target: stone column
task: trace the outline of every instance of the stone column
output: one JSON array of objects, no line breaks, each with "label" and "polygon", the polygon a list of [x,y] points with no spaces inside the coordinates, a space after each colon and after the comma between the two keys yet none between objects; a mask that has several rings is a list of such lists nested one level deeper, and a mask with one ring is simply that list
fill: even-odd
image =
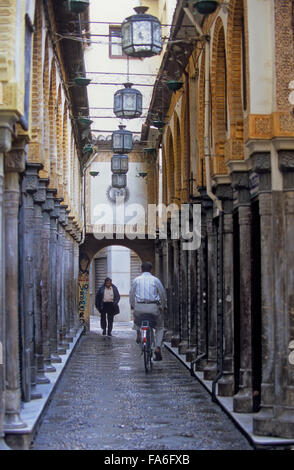
[{"label": "stone column", "polygon": [[56,273],[56,291],[57,313],[57,328],[58,350],[58,355],[65,355],[68,344],[63,341],[64,308],[63,307],[63,271],[64,267],[63,250],[63,238],[64,232],[63,225],[65,222],[65,209],[63,209],[61,204],[62,200],[60,197],[55,200],[55,208],[58,212],[59,216],[57,220],[57,250]]},{"label": "stone column", "polygon": [[9,449],[4,440],[3,424],[5,412],[5,375],[6,353],[5,349],[6,345],[5,338],[5,317],[4,313],[5,307],[5,273],[4,256],[5,252],[4,247],[4,241],[3,204],[3,192],[4,170],[4,157],[3,153],[0,153],[0,450],[7,450]]},{"label": "stone column", "polygon": [[[59,215],[59,211],[58,204],[55,198],[53,198],[54,208],[50,213],[50,261],[49,259],[50,267],[49,294],[49,330],[50,342],[49,340],[51,363],[60,363],[61,359],[58,354],[58,347],[57,324],[57,282],[56,275],[57,253],[57,219]],[[56,196],[56,190],[47,190],[52,192],[52,196]]]},{"label": "stone column", "polygon": [[68,249],[69,253],[68,254],[69,259],[68,272],[68,297],[69,319],[69,337],[73,338],[76,332],[74,326],[74,310],[73,305],[74,307],[73,301],[74,283],[74,268],[73,245],[73,241],[74,229],[73,222],[74,216],[68,216],[68,224],[67,231],[69,235],[68,240]]},{"label": "stone column", "polygon": [[59,268],[61,277],[60,284],[60,292],[61,318],[60,345],[62,347],[68,348],[69,346],[70,340],[67,338],[68,326],[67,289],[67,277],[68,273],[67,269],[68,263],[67,234],[65,229],[67,225],[67,211],[66,213],[67,206],[62,204],[60,206],[60,215],[61,229],[59,233],[60,234],[59,253],[60,254],[59,261]]},{"label": "stone column", "polygon": [[43,221],[42,210],[42,206],[46,199],[46,187],[48,183],[48,179],[39,179],[37,192],[34,195],[34,232],[33,243],[34,249],[33,253],[34,259],[34,270],[33,274],[34,278],[34,312],[35,334],[35,352],[36,374],[36,384],[43,384],[50,383],[49,378],[45,376],[43,342],[42,310],[42,299],[41,295],[42,283],[42,261],[41,257],[42,243],[42,225]]},{"label": "stone column", "polygon": [[166,240],[167,260],[166,268],[167,282],[167,301],[168,305],[167,312],[167,320],[166,324],[167,330],[165,337],[167,341],[171,341],[174,333],[174,298],[175,294],[173,286],[173,280],[174,276],[173,267],[174,256],[173,251],[173,246],[170,240]]},{"label": "stone column", "polygon": [[179,293],[180,289],[179,283],[180,277],[179,271],[180,265],[179,261],[180,257],[179,246],[178,240],[170,242],[173,244],[173,252],[174,256],[172,281],[173,281],[172,287],[173,291],[173,335],[171,339],[171,343],[172,347],[178,347],[180,340],[180,311],[179,313],[180,305],[180,297]]},{"label": "stone column", "polygon": [[51,189],[47,189],[46,194],[46,198],[42,206],[42,221],[41,244],[41,304],[42,326],[43,349],[44,359],[44,369],[46,373],[55,372],[56,368],[51,364],[50,343],[50,326],[49,319],[51,314],[50,310],[50,292],[51,284],[50,261],[50,214],[54,209],[54,195]]},{"label": "stone column", "polygon": [[79,331],[78,330],[80,326],[79,322],[78,307],[78,284],[79,264],[79,252],[78,237],[76,234],[76,239],[74,243],[74,289],[73,293],[74,301],[74,322],[76,331]]},{"label": "stone column", "polygon": [[213,219],[213,208],[207,209],[206,216],[207,246],[207,260],[208,258],[207,283],[208,287],[207,298],[208,340],[208,355],[207,364],[204,370],[204,380],[214,380],[217,374],[217,335],[216,337],[217,329],[217,270],[216,247],[216,230]]},{"label": "stone column", "polygon": [[231,185],[219,185],[216,190],[216,194],[222,202],[224,211],[223,218],[224,218],[223,227],[223,286],[220,287],[223,289],[223,375],[218,382],[218,396],[234,396],[234,327],[233,304],[233,280],[234,276],[233,267],[233,193]]},{"label": "stone column", "polygon": [[197,304],[198,288],[196,275],[197,271],[197,250],[188,250],[188,291],[189,295],[188,302],[188,307],[189,341],[189,345],[188,349],[186,353],[186,359],[189,363],[196,358],[196,347],[197,325]]},{"label": "stone column", "polygon": [[202,370],[207,366],[208,352],[208,276],[207,242],[208,237],[207,232],[207,213],[212,209],[213,205],[211,200],[207,195],[205,190],[200,188],[199,191],[201,195],[200,201],[201,205],[201,245],[198,251],[197,276],[198,288],[197,311],[198,309],[197,337],[197,355],[198,359],[196,365],[196,370]]},{"label": "stone column", "polygon": [[[254,417],[253,426],[254,432],[258,435],[274,436],[292,439],[294,438],[294,362],[291,353],[294,347],[294,323],[293,319],[294,303],[293,299],[294,257],[293,239],[294,225],[294,151],[279,149],[278,154],[279,168],[283,177],[283,191],[274,191],[270,193],[265,193],[260,200],[262,240],[262,256],[268,256],[267,260],[262,260],[262,270],[268,268],[267,275],[262,280],[262,287],[265,291],[262,300],[263,349],[261,411]],[[271,258],[274,252],[274,260]]]},{"label": "stone column", "polygon": [[180,284],[180,311],[181,315],[180,322],[180,338],[181,340],[179,344],[179,354],[186,354],[188,347],[188,327],[187,316],[188,304],[187,306],[188,299],[187,286],[188,288],[187,269],[187,251],[183,250],[180,243],[180,279],[181,283]]},{"label": "stone column", "polygon": [[238,191],[238,210],[239,222],[240,244],[240,252],[239,256],[241,269],[240,270],[240,381],[239,392],[234,396],[233,407],[235,412],[245,413],[252,412],[253,408],[252,385],[252,315],[251,311],[252,307],[252,301],[251,272],[252,268],[251,253],[251,213],[248,172],[233,172],[231,175],[233,183],[233,187]]},{"label": "stone column", "polygon": [[20,239],[21,248],[20,255],[20,290],[21,322],[23,334],[22,363],[22,390],[24,401],[28,401],[32,399],[40,398],[42,395],[36,391],[35,330],[34,305],[34,227],[35,220],[34,217],[34,195],[38,188],[38,171],[43,167],[40,164],[28,163],[26,169],[22,182],[22,205],[21,209],[22,231]]},{"label": "stone column", "polygon": [[270,152],[266,153],[255,153],[251,155],[252,169],[258,175],[259,185],[258,191],[260,222],[261,246],[261,299],[262,333],[261,337],[262,345],[262,372],[261,395],[261,407],[259,412],[253,417],[253,425],[254,433],[265,435],[267,426],[266,423],[270,413],[270,422],[273,417],[274,391],[275,361],[275,333],[274,298],[275,289],[274,285],[273,266],[273,205],[271,187],[271,173]]},{"label": "stone column", "polygon": [[16,140],[11,150],[5,157],[4,207],[5,227],[5,290],[6,294],[5,309],[6,331],[6,383],[5,412],[4,431],[8,432],[12,430],[25,428],[26,424],[20,419],[20,405],[21,401],[20,380],[19,349],[19,314],[18,303],[19,299],[18,268],[18,223],[20,192],[20,188],[19,173],[23,172],[25,168],[25,141],[21,138]]}]

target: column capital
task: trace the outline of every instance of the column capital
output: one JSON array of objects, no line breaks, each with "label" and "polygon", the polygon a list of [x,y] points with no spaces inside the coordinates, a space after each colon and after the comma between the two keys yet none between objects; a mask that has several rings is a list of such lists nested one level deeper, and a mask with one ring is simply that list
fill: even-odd
[{"label": "column capital", "polygon": [[34,193],[33,198],[34,196],[34,201],[39,204],[43,204],[45,202],[46,198],[46,189],[48,185],[49,181],[49,179],[45,178],[39,178],[38,182],[38,186],[37,191]]},{"label": "column capital", "polygon": [[10,151],[5,154],[4,165],[6,173],[11,172],[17,173],[21,173],[25,171],[25,162],[26,152],[25,148],[28,140],[26,136],[19,136],[14,140]]},{"label": "column capital", "polygon": [[286,150],[278,150],[278,160],[279,168],[283,175],[283,186],[284,190],[289,190],[293,191],[294,189],[294,149],[292,150],[288,150],[284,149]]},{"label": "column capital", "polygon": [[26,165],[25,172],[24,177],[25,175],[24,182],[24,190],[28,193],[32,194],[36,192],[38,190],[39,178],[38,172],[43,168],[43,165],[38,163],[27,163]]},{"label": "column capital", "polygon": [[220,184],[215,187],[215,193],[217,197],[221,200],[223,204],[223,208],[225,213],[231,213],[233,209],[233,189],[231,184]]},{"label": "column capital", "polygon": [[1,111],[0,114],[0,153],[4,153],[9,152],[11,148],[13,135],[15,134],[15,125],[18,119],[17,113],[6,111]]},{"label": "column capital", "polygon": [[249,205],[250,203],[249,179],[249,175],[247,171],[233,171],[231,174],[232,183],[232,187],[238,194],[238,206],[245,205]]}]

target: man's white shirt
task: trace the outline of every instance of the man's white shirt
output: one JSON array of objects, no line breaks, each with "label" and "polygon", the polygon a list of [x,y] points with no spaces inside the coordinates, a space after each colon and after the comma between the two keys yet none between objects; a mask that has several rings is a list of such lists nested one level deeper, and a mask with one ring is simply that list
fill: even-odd
[{"label": "man's white shirt", "polygon": [[137,302],[159,302],[162,307],[166,307],[167,303],[166,292],[160,280],[148,272],[144,272],[139,276],[134,279],[131,286],[130,295],[130,303],[133,308]]}]

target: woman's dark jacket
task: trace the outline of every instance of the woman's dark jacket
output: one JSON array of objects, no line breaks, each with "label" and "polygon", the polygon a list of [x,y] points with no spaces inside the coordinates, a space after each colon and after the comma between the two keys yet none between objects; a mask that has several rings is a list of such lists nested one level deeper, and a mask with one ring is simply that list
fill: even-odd
[{"label": "woman's dark jacket", "polygon": [[[101,314],[103,312],[103,308],[104,302],[103,303],[105,285],[104,283],[99,289],[96,295],[95,304],[96,307]],[[117,288],[113,283],[112,285],[114,297],[114,315],[118,314],[120,312],[119,308],[118,303],[120,299],[120,295]]]}]

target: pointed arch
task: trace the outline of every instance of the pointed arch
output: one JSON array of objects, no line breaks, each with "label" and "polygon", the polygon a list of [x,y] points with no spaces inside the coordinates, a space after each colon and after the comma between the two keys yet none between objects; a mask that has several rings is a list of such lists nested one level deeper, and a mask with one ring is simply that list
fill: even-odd
[{"label": "pointed arch", "polygon": [[68,106],[65,100],[63,111],[63,119],[62,150],[62,173],[63,177],[64,195],[64,199],[67,205],[68,202],[69,186],[69,171],[70,163],[69,161],[70,157],[69,146],[68,123]]},{"label": "pointed arch", "polygon": [[198,187],[205,186],[205,176],[204,153],[204,124],[205,102],[205,54],[203,50],[201,59],[199,79],[198,83],[198,87],[197,124],[197,132],[198,140],[197,144],[198,150],[196,160],[196,183]]},{"label": "pointed arch", "polygon": [[55,110],[56,128],[56,142],[57,152],[56,157],[57,157],[56,161],[56,165],[58,190],[58,196],[64,198],[63,175],[63,122],[62,103],[61,84],[59,84],[57,93],[57,97]]},{"label": "pointed arch", "polygon": [[[187,136],[187,130],[186,105],[186,93],[188,93],[188,89],[186,84],[182,101],[181,112],[181,202],[186,203],[188,198],[189,188],[189,163],[188,161],[190,157],[188,153],[188,149],[189,147],[186,136]],[[186,80],[190,80],[187,77]]]},{"label": "pointed arch", "polygon": [[228,170],[225,164],[225,150],[227,126],[227,95],[226,62],[225,33],[223,23],[220,17],[219,17],[216,22],[214,33],[212,52],[211,88],[212,100],[212,122],[214,147],[213,174],[227,174]]},{"label": "pointed arch", "polygon": [[229,7],[229,12],[227,32],[227,49],[228,53],[227,57],[228,83],[228,102],[230,121],[230,136],[229,145],[227,151],[227,158],[232,160],[237,159],[239,160],[244,159],[244,111],[247,107],[246,61],[246,55],[244,9],[243,0],[231,0]]},{"label": "pointed arch", "polygon": [[174,156],[174,165],[175,179],[174,177],[175,183],[175,197],[176,201],[172,201],[178,204],[180,202],[181,198],[182,183],[181,176],[181,132],[179,119],[176,112],[174,115],[174,151],[175,149]]},{"label": "pointed arch", "polygon": [[55,61],[56,60],[52,59],[51,68],[50,78],[49,99],[49,152],[50,172],[50,176],[49,187],[57,189],[57,155],[56,126],[56,70]]},{"label": "pointed arch", "polygon": [[166,155],[165,146],[162,146],[162,203],[166,205],[167,205],[167,170]]},{"label": "pointed arch", "polygon": [[166,144],[166,155],[167,177],[167,200],[168,204],[174,202],[175,192],[175,181],[174,174],[175,170],[174,165],[174,151],[173,140],[171,131],[170,126],[167,131]]},{"label": "pointed arch", "polygon": [[42,59],[43,37],[42,33],[43,29],[43,18],[42,14],[41,3],[37,1],[35,12],[34,24],[35,30],[33,38],[32,59],[32,94],[31,103],[32,109],[31,122],[32,136],[28,150],[28,160],[31,162],[35,162],[42,163],[42,122],[44,102],[43,99],[43,75],[40,71],[40,64],[42,64]]},{"label": "pointed arch", "polygon": [[49,74],[49,39],[47,33],[45,40],[44,51],[43,74],[43,95],[42,124],[43,122],[42,131],[42,143],[43,141],[42,150],[42,159],[43,169],[40,173],[40,176],[47,179],[50,175],[49,149],[49,143],[50,139],[49,132],[49,89],[50,85]]}]

